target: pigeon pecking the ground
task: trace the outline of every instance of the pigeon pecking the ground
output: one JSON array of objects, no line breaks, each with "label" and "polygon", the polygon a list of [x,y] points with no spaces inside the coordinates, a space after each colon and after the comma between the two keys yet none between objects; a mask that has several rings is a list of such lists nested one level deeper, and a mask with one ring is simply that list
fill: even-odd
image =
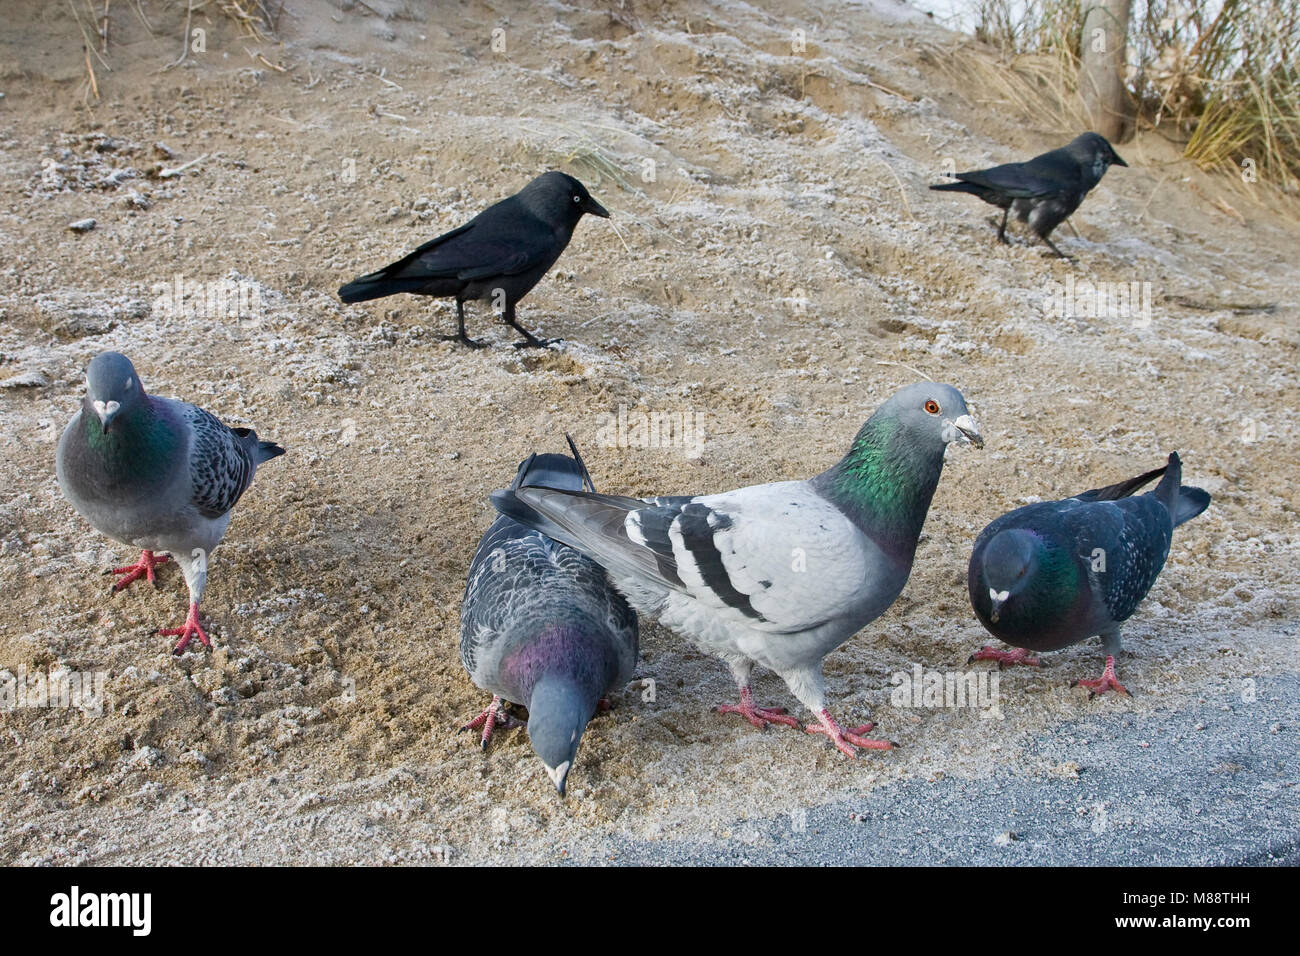
[{"label": "pigeon pecking the ground", "polygon": [[[562,797],[585,729],[606,694],[625,686],[632,677],[638,654],[637,617],[622,596],[611,587],[603,568],[583,554],[505,516],[499,516],[483,536],[471,564],[462,609],[461,658],[474,683],[494,696],[488,707],[462,730],[482,728],[481,745],[486,749],[496,725],[515,726],[518,722],[501,708],[503,700],[527,706],[527,726],[532,746]],[[558,454],[533,455],[520,464],[512,489],[526,484],[576,492],[594,486],[570,438],[574,458]]]},{"label": "pigeon pecking the ground", "polygon": [[338,291],[344,303],[360,302],[403,292],[438,297],[455,297],[458,325],[457,335],[442,337],[476,347],[484,345],[466,336],[464,301],[488,299],[502,314],[504,321],[525,336],[519,346],[541,347],[551,343],[536,337],[516,321],[515,306],[540,280],[566,248],[581,217],[588,213],[607,219],[609,214],[576,178],[552,170],[535,179],[517,193],[493,205],[466,224],[432,240],[384,268],[351,281]]},{"label": "pigeon pecking the ground", "polygon": [[955,174],[958,181],[931,185],[932,190],[969,193],[1005,211],[997,233],[998,240],[1006,244],[1005,230],[1009,213],[1014,211],[1019,221],[1028,223],[1031,228],[1057,256],[1068,259],[1049,238],[1053,230],[1076,210],[1088,192],[1097,185],[1111,164],[1127,166],[1104,137],[1088,131],[1065,146],[1042,154],[1024,163],[1011,163],[987,169]]},{"label": "pigeon pecking the ground", "polygon": [[169,559],[155,553],[168,552],[183,571],[190,598],[188,618],[180,628],[159,631],[162,635],[180,637],[174,651],[179,655],[196,636],[206,648],[212,645],[199,623],[199,604],[205,587],[210,556],[229,524],[232,508],[250,485],[259,464],[285,453],[278,444],[260,440],[250,428],[231,428],[206,411],[188,403],[148,395],[130,360],[116,351],[97,354],[87,369],[87,395],[59,440],[56,461],[58,483],[68,501],[97,530],[118,542],[143,549],[138,564],[105,572],[121,576],[112,587],[113,594],[142,577],[155,584],[155,568]]},{"label": "pigeon pecking the ground", "polygon": [[771,722],[797,727],[800,723],[779,709],[754,707],[749,684],[754,663],[774,670],[819,721],[805,730],[826,735],[840,751],[853,757],[855,746],[888,750],[890,742],[864,737],[872,725],[843,730],[825,707],[822,658],[886,610],[903,590],[949,443],[957,439],[983,445],[961,393],[950,386],[927,382],[898,390],[863,424],[845,458],[813,479],[752,486],[715,495],[640,499],[524,485],[493,494],[493,504],[504,514],[572,546],[600,562],[635,608],[652,616],[728,664],[739,688],[740,702],[719,711],[739,714],[759,728]]},{"label": "pigeon pecking the ground", "polygon": [[[1115,673],[1115,658],[1121,650],[1120,626],[1136,609],[1161,572],[1169,552],[1173,529],[1207,509],[1211,497],[1201,489],[1181,485],[1181,461],[1174,452],[1165,466],[1120,483],[1062,500],[1036,503],[1011,511],[991,523],[977,538],[968,569],[968,587],[973,608],[987,630],[1018,650],[1007,652],[985,647],[970,658],[1037,666],[1038,661],[1027,652],[1057,650],[1099,634],[1106,654],[1104,673],[1099,679],[1076,681],[1096,696],[1110,689],[1128,695]],[[1162,475],[1162,479],[1152,492],[1134,497],[1134,492]]]}]

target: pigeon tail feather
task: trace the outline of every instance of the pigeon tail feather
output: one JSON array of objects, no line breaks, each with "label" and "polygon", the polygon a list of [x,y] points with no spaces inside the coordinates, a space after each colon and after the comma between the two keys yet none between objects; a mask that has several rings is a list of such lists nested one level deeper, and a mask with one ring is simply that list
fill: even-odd
[{"label": "pigeon tail feather", "polygon": [[1181,485],[1181,462],[1178,454],[1174,451],[1170,456],[1165,476],[1154,492],[1155,497],[1162,502],[1168,510],[1176,527],[1200,514],[1209,506],[1211,499],[1210,494],[1199,488]]},{"label": "pigeon tail feather", "polygon": [[287,452],[283,447],[272,441],[258,441],[258,458],[257,460],[259,464],[285,454]]},{"label": "pigeon tail feather", "polygon": [[286,450],[275,442],[259,440],[254,430],[242,427],[237,427],[230,429],[252,454],[255,464],[259,465],[274,458],[285,454]]},{"label": "pigeon tail feather", "polygon": [[514,491],[526,486],[545,487],[560,490],[580,491],[585,488],[594,492],[594,483],[572,438],[566,434],[573,458],[558,454],[533,454],[521,464],[509,490]]},{"label": "pigeon tail feather", "polygon": [[[1177,458],[1176,454],[1171,457],[1171,465],[1152,470],[1138,476],[1101,488],[1091,490],[1074,496],[1077,500],[1088,501],[1111,501],[1131,496],[1138,490],[1160,476],[1167,475],[1167,470],[1177,464]],[[1178,480],[1175,476],[1175,487]]]}]

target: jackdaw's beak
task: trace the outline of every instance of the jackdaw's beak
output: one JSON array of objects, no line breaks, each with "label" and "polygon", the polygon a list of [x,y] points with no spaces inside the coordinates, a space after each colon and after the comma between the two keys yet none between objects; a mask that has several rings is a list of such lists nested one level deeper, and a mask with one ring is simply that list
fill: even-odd
[{"label": "jackdaw's beak", "polygon": [[1125,161],[1117,154],[1112,151],[1112,162],[1117,165],[1128,167],[1129,164]]},{"label": "jackdaw's beak", "polygon": [[977,448],[983,448],[984,441],[972,416],[966,414],[960,416],[951,422],[952,427],[968,442],[972,444]]},{"label": "jackdaw's beak", "polygon": [[590,214],[603,218],[610,218],[610,213],[602,205],[589,196],[584,202],[582,207],[584,212]]},{"label": "jackdaw's beak", "polygon": [[546,772],[554,784],[558,793],[561,797],[565,797],[565,791],[567,774],[570,768],[570,762],[566,761],[553,768],[546,765]]}]

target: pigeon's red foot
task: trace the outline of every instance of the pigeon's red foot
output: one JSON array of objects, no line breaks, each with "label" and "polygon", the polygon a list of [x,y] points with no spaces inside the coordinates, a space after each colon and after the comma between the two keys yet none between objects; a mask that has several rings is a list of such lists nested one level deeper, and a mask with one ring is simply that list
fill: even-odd
[{"label": "pigeon's red foot", "polygon": [[178,655],[183,653],[194,637],[198,637],[204,647],[211,649],[210,640],[199,624],[198,603],[191,603],[186,621],[180,628],[168,629],[160,629],[157,633],[161,636],[177,636],[181,638],[175,647],[173,653]]},{"label": "pigeon's red foot", "polygon": [[988,645],[971,654],[968,663],[980,660],[993,660],[998,662],[1000,669],[1006,666],[1019,664],[1036,667],[1040,665],[1039,658],[1030,656],[1029,651],[1021,647],[1010,651],[999,651]]},{"label": "pigeon's red foot", "polygon": [[868,738],[863,736],[874,728],[874,724],[869,723],[846,730],[839,727],[827,711],[823,709],[819,714],[820,723],[807,725],[805,731],[811,734],[825,734],[838,749],[847,756],[856,757],[855,746],[868,749],[885,750],[893,749],[896,745],[889,741]]},{"label": "pigeon's red foot", "polygon": [[762,729],[770,722],[798,728],[800,722],[794,718],[787,715],[783,708],[754,707],[752,693],[749,687],[742,687],[740,693],[740,701],[738,705],[719,705],[717,712],[723,714],[739,714],[756,727]]},{"label": "pigeon's red foot", "polygon": [[460,727],[461,733],[483,727],[480,745],[483,750],[487,749],[494,730],[500,725],[504,730],[526,725],[526,721],[517,718],[504,710],[500,697],[494,695],[491,703],[477,717]]},{"label": "pigeon's red foot", "polygon": [[1104,693],[1108,690],[1113,690],[1125,696],[1131,696],[1127,690],[1117,679],[1114,666],[1115,660],[1112,655],[1108,655],[1105,662],[1105,666],[1102,676],[1096,680],[1082,679],[1078,680],[1071,686],[1080,686],[1089,690],[1091,698]]},{"label": "pigeon's red foot", "polygon": [[139,559],[135,565],[110,569],[104,572],[105,575],[124,575],[112,585],[112,593],[117,593],[141,577],[145,577],[149,583],[156,586],[155,573],[155,568],[171,560],[167,555],[156,557],[152,551],[143,550]]}]

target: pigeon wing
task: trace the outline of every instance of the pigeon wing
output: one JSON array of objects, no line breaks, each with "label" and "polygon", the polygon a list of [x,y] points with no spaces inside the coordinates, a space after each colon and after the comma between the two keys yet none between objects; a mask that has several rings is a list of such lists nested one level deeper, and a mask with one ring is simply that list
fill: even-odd
[{"label": "pigeon wing", "polygon": [[860,597],[868,575],[869,561],[863,536],[847,517],[804,482],[788,482],[746,488],[714,496],[634,499],[532,488],[519,489],[517,497],[554,524],[573,544],[609,568],[617,577],[628,573],[660,588],[681,592],[754,628],[775,632],[796,632],[810,629],[849,610]]},{"label": "pigeon wing", "polygon": [[192,405],[183,405],[183,412],[192,436],[189,461],[192,502],[202,516],[212,519],[219,518],[231,509],[250,485],[256,469],[256,464],[244,439],[249,433],[247,429],[232,429],[207,411]]},{"label": "pigeon wing", "polygon": [[1073,534],[1079,557],[1089,569],[1095,592],[1100,594],[1112,619],[1117,622],[1123,621],[1133,614],[1161,572],[1168,554],[1172,538],[1172,522],[1166,509],[1149,494],[1112,501],[1082,502],[1074,498],[1061,503],[1064,517]]},{"label": "pigeon wing", "polygon": [[462,608],[461,657],[469,673],[477,679],[492,679],[478,670],[482,666],[491,667],[505,649],[498,646],[503,636],[518,630],[518,623],[561,602],[572,612],[581,612],[591,620],[602,623],[622,659],[620,671],[629,671],[634,663],[638,620],[626,601],[612,589],[602,567],[573,548],[553,540],[506,517],[501,517],[485,532],[470,568]]}]

